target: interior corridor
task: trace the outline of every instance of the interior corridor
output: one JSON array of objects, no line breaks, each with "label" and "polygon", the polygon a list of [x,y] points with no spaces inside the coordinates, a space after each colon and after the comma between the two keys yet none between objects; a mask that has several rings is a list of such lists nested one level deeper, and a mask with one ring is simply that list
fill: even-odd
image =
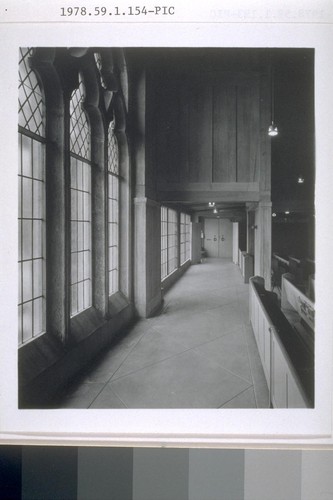
[{"label": "interior corridor", "polygon": [[57,403],[57,408],[92,408],[96,409],[137,408],[269,408],[268,390],[249,319],[248,306],[248,285],[244,284],[239,268],[228,259],[207,259],[201,264],[191,266],[180,280],[165,294],[163,309],[160,315],[149,319],[142,319],[120,338],[84,373],[69,388]]}]

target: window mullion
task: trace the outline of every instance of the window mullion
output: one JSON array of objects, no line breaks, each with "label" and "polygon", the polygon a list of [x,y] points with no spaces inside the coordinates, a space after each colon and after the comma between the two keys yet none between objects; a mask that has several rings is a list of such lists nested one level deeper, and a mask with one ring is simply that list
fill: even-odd
[{"label": "window mullion", "polygon": [[[85,90],[83,80],[80,74],[80,80],[78,88],[73,91],[70,102],[70,206],[70,239],[71,243],[70,282],[70,312],[71,318],[92,305],[92,230],[91,225],[92,195],[91,188],[92,184],[91,157],[91,129],[82,105],[85,98]],[[89,257],[89,271],[86,266],[86,253]],[[86,235],[87,225],[89,225],[89,235]],[[73,270],[74,263],[76,267],[74,277]],[[76,229],[74,233],[73,224]]]},{"label": "window mullion", "polygon": [[[20,294],[18,306],[19,310],[20,332],[19,343],[20,345],[45,332],[45,290],[43,286],[44,274],[45,247],[43,243],[45,235],[45,208],[44,204],[45,190],[45,158],[42,149],[46,141],[45,134],[45,119],[43,94],[39,86],[35,72],[28,67],[27,61],[31,54],[31,49],[20,49],[19,80],[19,166],[20,202],[19,222],[20,226],[20,246],[18,250],[20,269]],[[33,154],[37,150],[40,154]]]}]

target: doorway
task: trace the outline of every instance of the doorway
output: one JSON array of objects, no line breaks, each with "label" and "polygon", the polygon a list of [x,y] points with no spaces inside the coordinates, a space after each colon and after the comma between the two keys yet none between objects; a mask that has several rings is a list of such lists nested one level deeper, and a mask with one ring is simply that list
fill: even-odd
[{"label": "doorway", "polygon": [[232,258],[232,224],[229,220],[225,219],[212,219],[206,218],[204,221],[204,247],[207,253],[207,257]]}]

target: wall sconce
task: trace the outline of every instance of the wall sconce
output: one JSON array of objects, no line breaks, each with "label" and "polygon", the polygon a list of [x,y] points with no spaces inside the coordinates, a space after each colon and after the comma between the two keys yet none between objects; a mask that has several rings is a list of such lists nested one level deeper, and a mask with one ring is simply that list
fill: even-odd
[{"label": "wall sconce", "polygon": [[208,202],[208,206],[212,208],[213,207],[215,206],[215,202]]},{"label": "wall sconce", "polygon": [[256,230],[257,229],[257,225],[252,225],[251,228],[252,230]]},{"label": "wall sconce", "polygon": [[303,184],[304,182],[304,177],[303,176],[299,176],[298,179],[298,181],[296,181],[300,184]]}]

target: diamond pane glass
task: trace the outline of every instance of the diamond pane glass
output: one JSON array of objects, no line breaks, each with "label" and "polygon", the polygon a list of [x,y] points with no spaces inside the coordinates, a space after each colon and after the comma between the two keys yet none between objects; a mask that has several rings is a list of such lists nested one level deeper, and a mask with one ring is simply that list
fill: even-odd
[{"label": "diamond pane glass", "polygon": [[118,176],[119,170],[119,165],[118,144],[114,132],[114,121],[109,125],[108,138],[108,245],[109,249],[108,253],[109,279],[109,294],[110,296],[119,290],[119,254],[118,250],[119,246],[119,180]]},{"label": "diamond pane glass", "polygon": [[100,79],[100,80],[102,87],[106,89],[107,87],[107,86],[102,73],[102,58],[100,53],[94,53],[94,57],[97,69],[99,73]]},{"label": "diamond pane glass", "polygon": [[101,54],[99,53],[94,53],[94,57],[96,65],[98,70],[101,71],[102,67],[102,61]]},{"label": "diamond pane glass", "polygon": [[88,121],[82,105],[85,97],[85,91],[82,77],[80,76],[79,84],[78,88],[73,91],[70,102],[70,151],[87,160],[90,160],[90,129]]},{"label": "diamond pane glass", "polygon": [[20,126],[41,137],[45,137],[45,119],[43,95],[35,74],[29,67],[29,58],[32,54],[32,49],[26,48],[20,48],[19,51],[19,124]]},{"label": "diamond pane glass", "polygon": [[119,175],[119,155],[118,144],[117,139],[114,132],[115,123],[113,120],[110,124],[108,134],[108,171],[111,173]]},{"label": "diamond pane glass", "polygon": [[92,249],[91,232],[91,197],[90,128],[83,106],[85,95],[85,87],[80,73],[78,87],[72,94],[70,102],[70,140],[71,162],[71,284],[71,316],[74,316],[92,305],[91,253]]},{"label": "diamond pane glass", "polygon": [[30,67],[29,59],[33,54],[33,50],[28,48],[20,48],[19,53],[19,103],[18,116],[20,129],[18,151],[19,149],[19,209],[18,213],[19,243],[18,253],[19,267],[19,302],[18,306],[19,322],[19,345],[45,332],[45,227],[45,118],[45,110],[43,94],[35,73]]}]

